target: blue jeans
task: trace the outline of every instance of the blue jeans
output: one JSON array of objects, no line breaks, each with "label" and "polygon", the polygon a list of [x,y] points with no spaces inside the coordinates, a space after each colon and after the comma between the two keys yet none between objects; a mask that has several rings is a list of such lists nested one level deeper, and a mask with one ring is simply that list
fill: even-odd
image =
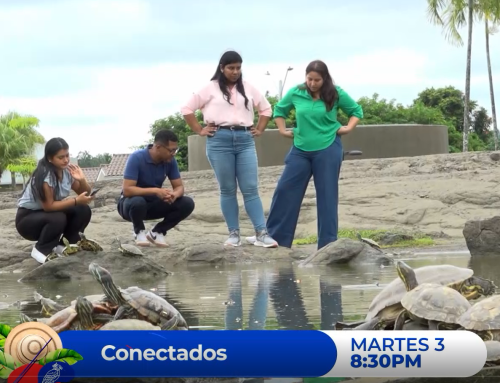
[{"label": "blue jeans", "polygon": [[239,208],[237,198],[237,184],[243,196],[245,209],[256,231],[264,230],[266,226],[263,208],[258,189],[258,163],[254,139],[250,131],[241,131],[221,129],[216,131],[213,137],[207,137],[206,154],[209,162],[215,173],[220,189],[220,201],[221,209],[229,231],[239,230]]},{"label": "blue jeans", "polygon": [[322,150],[308,152],[300,150],[293,145],[285,159],[285,167],[274,193],[267,222],[268,233],[278,242],[279,246],[291,248],[294,237],[302,202],[311,176],[313,176],[316,191],[317,213],[318,249],[337,240],[338,228],[338,183],[343,154],[341,138],[337,136],[330,146]]}]

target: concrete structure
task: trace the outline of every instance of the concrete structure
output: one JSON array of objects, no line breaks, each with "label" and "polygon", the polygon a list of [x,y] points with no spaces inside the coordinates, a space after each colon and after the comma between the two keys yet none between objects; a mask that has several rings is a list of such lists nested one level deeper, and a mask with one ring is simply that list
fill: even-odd
[{"label": "concrete structure", "polygon": [[[448,127],[440,125],[360,125],[351,133],[342,137],[342,141],[344,150],[359,150],[363,152],[362,156],[346,157],[346,160],[357,159],[405,157],[438,154],[444,154],[449,152],[448,141]],[[260,167],[284,165],[284,159],[290,148],[292,141],[280,135],[277,129],[265,130],[263,135],[255,139],[257,153]],[[189,171],[206,170],[211,168],[206,156],[206,151],[205,147],[206,137],[193,135],[188,137],[188,153]]]},{"label": "concrete structure", "polygon": [[124,170],[130,153],[125,154],[113,154],[112,158],[110,163],[106,165],[101,165],[99,172],[95,181],[95,182],[106,180],[119,179],[123,178]]}]

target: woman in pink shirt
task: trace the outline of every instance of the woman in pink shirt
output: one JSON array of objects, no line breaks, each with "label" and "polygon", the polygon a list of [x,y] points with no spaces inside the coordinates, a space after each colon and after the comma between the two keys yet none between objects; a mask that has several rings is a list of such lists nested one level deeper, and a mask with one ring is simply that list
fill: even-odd
[{"label": "woman in pink shirt", "polygon": [[[237,52],[229,51],[222,55],[211,81],[191,97],[181,111],[187,123],[195,133],[207,137],[206,148],[207,157],[215,173],[220,189],[220,206],[230,234],[224,245],[233,246],[241,246],[239,222],[239,209],[236,192],[238,184],[243,196],[246,211],[254,227],[256,234],[254,245],[265,247],[278,247],[277,242],[268,235],[262,203],[258,191],[258,164],[254,138],[260,136],[265,129],[272,115],[271,105],[261,93],[249,83],[243,80],[241,72],[242,58]],[[202,127],[195,118],[196,110],[201,110],[206,126]],[[259,116],[258,124],[254,127],[254,107],[258,110]]]}]

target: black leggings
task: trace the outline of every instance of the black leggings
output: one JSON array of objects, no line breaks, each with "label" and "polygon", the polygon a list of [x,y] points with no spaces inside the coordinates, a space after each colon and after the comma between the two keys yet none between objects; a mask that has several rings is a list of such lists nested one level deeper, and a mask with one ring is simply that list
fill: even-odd
[{"label": "black leggings", "polygon": [[79,232],[83,232],[90,222],[92,213],[89,205],[77,205],[69,208],[63,211],[48,212],[41,210],[33,210],[22,208],[18,208],[15,222],[18,233],[24,238],[31,241],[37,241],[35,248],[43,254],[46,255],[50,254],[57,245],[62,244],[62,235],[73,245],[80,240]]}]

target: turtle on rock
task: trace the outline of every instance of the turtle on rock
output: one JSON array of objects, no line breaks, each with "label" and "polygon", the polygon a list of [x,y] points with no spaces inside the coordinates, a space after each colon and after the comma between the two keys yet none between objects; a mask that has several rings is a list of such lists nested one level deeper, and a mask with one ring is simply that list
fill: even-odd
[{"label": "turtle on rock", "polygon": [[95,253],[96,252],[103,251],[103,249],[101,245],[96,241],[91,239],[88,239],[83,232],[80,232],[79,235],[81,239],[81,240],[77,242],[77,244],[81,250],[90,251]]},{"label": "turtle on rock", "polygon": [[369,238],[363,238],[359,232],[357,232],[356,235],[359,241],[360,241],[367,244],[376,250],[382,253],[383,253],[383,251],[380,245],[375,241]]},{"label": "turtle on rock", "polygon": [[[43,321],[47,325],[58,333],[69,329],[74,330],[93,330],[99,328],[102,324],[113,320],[113,317],[110,313],[109,309],[103,306],[90,302],[84,297],[78,297],[75,305],[71,305],[53,315],[49,318]],[[92,321],[88,319],[92,317]],[[24,319],[28,318],[27,315]]]},{"label": "turtle on rock", "polygon": [[[342,324],[343,327],[350,327],[357,330],[376,329],[387,329],[391,327],[400,313],[404,309],[401,304],[401,300],[408,291],[408,285],[405,281],[408,276],[412,273],[412,268],[401,260],[396,263],[396,269],[399,277],[395,279],[384,288],[372,301],[364,321],[353,324]],[[449,287],[457,291],[467,299],[470,300],[476,299],[482,296],[489,296],[495,293],[496,286],[492,281],[473,275],[474,271],[468,268],[463,268],[451,265],[446,264],[418,267],[414,271],[418,284],[429,283],[435,283]]]},{"label": "turtle on rock", "polygon": [[163,330],[173,329],[184,330],[188,330],[188,326],[185,320],[175,307],[174,307],[164,299],[155,293],[134,286],[123,289],[117,287],[114,283],[110,272],[93,261],[89,266],[89,270],[98,283],[100,283],[107,298],[110,302],[118,307],[114,318],[115,320],[132,317],[138,319],[145,320],[154,325],[158,325]]},{"label": "turtle on rock", "polygon": [[62,254],[64,256],[69,256],[76,253],[80,250],[80,247],[76,244],[70,244],[68,240],[64,237],[63,236],[62,240],[64,244],[65,248],[63,249]]},{"label": "turtle on rock", "polygon": [[468,300],[456,290],[449,287],[434,283],[425,283],[417,286],[417,282],[414,271],[410,268],[411,275],[407,276],[404,282],[408,284],[408,291],[400,301],[405,310],[400,313],[394,325],[394,330],[399,330],[403,329],[406,319],[410,319],[418,323],[427,324],[430,330],[442,330],[447,329],[454,330],[459,328],[458,320],[460,316],[466,312],[471,306]]},{"label": "turtle on rock", "polygon": [[144,253],[137,247],[133,245],[129,244],[123,244],[119,238],[115,238],[113,242],[118,244],[118,249],[123,255],[130,256],[144,256]]},{"label": "turtle on rock", "polygon": [[485,341],[500,341],[500,295],[495,295],[484,299],[476,303],[459,318],[458,322],[464,329],[475,333]]}]

